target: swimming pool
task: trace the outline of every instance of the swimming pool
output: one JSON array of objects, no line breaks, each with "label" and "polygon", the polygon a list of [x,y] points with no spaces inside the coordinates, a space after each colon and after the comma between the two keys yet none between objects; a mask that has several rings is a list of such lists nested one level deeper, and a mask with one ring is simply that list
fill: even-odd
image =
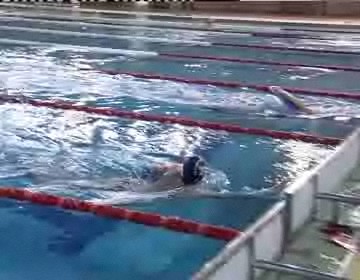
[{"label": "swimming pool", "polygon": [[[207,110],[203,105],[224,102],[233,102],[235,93],[242,91],[241,102],[250,108],[264,99],[263,93],[249,89],[231,89],[205,85],[188,84],[136,78],[126,75],[109,76],[104,70],[153,73],[201,79],[232,81],[357,92],[357,72],[335,71],[316,68],[266,66],[199,59],[172,59],[160,57],[159,52],[263,59],[269,61],[283,61],[355,66],[360,65],[358,55],[303,54],[299,52],[265,51],[242,48],[221,47],[207,44],[220,43],[293,46],[314,46],[337,50],[357,51],[358,47],[356,36],[331,34],[332,39],[322,40],[331,35],[314,33],[320,40],[259,37],[233,33],[214,33],[181,29],[161,28],[121,25],[105,26],[110,22],[104,18],[94,20],[84,17],[82,25],[77,24],[78,18],[70,24],[54,17],[68,17],[61,12],[32,15],[29,11],[18,11],[20,19],[1,15],[0,42],[0,85],[10,93],[19,93],[34,99],[60,99],[93,106],[102,106],[174,116],[184,115],[194,118],[279,130],[308,132],[330,136],[343,137],[353,130],[354,124],[349,121],[360,115],[359,105],[357,101],[309,96],[302,97],[307,104],[325,114],[346,113],[347,120],[295,118],[267,118],[262,114],[226,114]],[[216,186],[216,191],[255,192],[284,188],[332,151],[333,147],[296,141],[222,132],[142,121],[132,121],[77,112],[37,108],[23,104],[5,104],[0,107],[2,156],[1,184],[5,186],[27,187],[52,193],[97,201],[124,204],[129,208],[177,216],[201,222],[244,229],[273,204],[274,200],[255,198],[168,198],[136,194],[125,194],[93,188],[117,176],[132,176],[153,163],[171,160],[183,150],[202,155],[213,169],[213,174],[208,179]],[[204,261],[215,255],[225,242],[81,214],[4,200],[1,204],[3,251],[0,272],[6,279],[42,279],[52,275],[52,279],[143,279],[185,279],[199,269]],[[204,100],[194,101],[191,97],[199,92],[207,93]],[[69,32],[53,34],[45,29]],[[255,27],[245,30],[254,32],[260,28]],[[91,33],[85,36],[71,32]],[[337,42],[341,47],[334,47],[332,42]],[[33,45],[33,41],[47,43]],[[116,34],[123,38],[110,38]]]}]

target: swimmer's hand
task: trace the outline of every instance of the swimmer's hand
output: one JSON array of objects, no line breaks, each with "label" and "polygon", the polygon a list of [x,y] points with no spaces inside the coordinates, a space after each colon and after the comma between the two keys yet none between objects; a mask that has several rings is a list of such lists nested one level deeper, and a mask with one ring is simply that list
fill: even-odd
[{"label": "swimmer's hand", "polygon": [[278,96],[282,99],[295,105],[298,109],[298,110],[308,114],[314,114],[314,111],[306,107],[306,105],[299,99],[294,96],[290,93],[278,86],[270,86],[269,89],[272,93]]}]

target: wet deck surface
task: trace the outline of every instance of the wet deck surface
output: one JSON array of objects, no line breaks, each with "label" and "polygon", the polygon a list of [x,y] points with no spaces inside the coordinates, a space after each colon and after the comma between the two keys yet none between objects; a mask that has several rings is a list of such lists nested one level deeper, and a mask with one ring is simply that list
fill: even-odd
[{"label": "wet deck surface", "polygon": [[[345,261],[351,257],[351,252],[343,248],[330,243],[324,238],[327,237],[318,230],[324,224],[318,221],[313,221],[304,227],[295,237],[293,242],[288,246],[286,252],[279,262],[297,265],[307,268],[323,272],[336,274],[341,269]],[[360,193],[360,165],[349,177],[344,183],[340,193]],[[342,223],[351,224],[360,227],[359,218],[359,209],[344,206],[341,212],[341,219]],[[291,280],[308,279],[303,277],[289,275],[269,272],[262,275],[259,280]],[[348,270],[352,272],[351,279],[355,280],[360,279],[360,261],[359,256],[353,256]],[[321,218],[328,218],[329,212],[329,204],[319,208]]]}]

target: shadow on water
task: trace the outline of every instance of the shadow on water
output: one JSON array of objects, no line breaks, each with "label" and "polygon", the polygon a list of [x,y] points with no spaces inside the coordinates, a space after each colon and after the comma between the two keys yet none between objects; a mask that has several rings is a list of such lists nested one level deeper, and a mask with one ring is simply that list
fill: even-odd
[{"label": "shadow on water", "polygon": [[31,218],[42,221],[61,230],[61,233],[47,240],[48,250],[57,254],[69,256],[77,255],[92,242],[106,233],[115,229],[117,223],[121,223],[121,221],[115,221],[103,218],[99,218],[93,215],[81,214],[60,209],[42,206],[32,205],[28,203],[20,203],[8,200],[0,200],[0,208],[6,209],[12,212],[27,218]]}]

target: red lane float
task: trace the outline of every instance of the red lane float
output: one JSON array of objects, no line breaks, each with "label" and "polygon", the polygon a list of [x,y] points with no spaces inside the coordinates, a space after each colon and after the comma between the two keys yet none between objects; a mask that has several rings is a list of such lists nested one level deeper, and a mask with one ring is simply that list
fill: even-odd
[{"label": "red lane float", "polygon": [[0,187],[0,197],[22,201],[28,201],[35,204],[50,206],[54,206],[69,210],[84,212],[88,212],[100,216],[116,219],[125,220],[140,224],[157,227],[161,227],[169,230],[186,233],[199,235],[220,240],[229,241],[235,238],[241,234],[240,231],[230,228],[200,223],[175,217],[168,217],[157,214],[138,211],[107,205],[97,204],[73,198],[56,196],[38,192],[34,192],[29,190],[14,188]]},{"label": "red lane float", "polygon": [[360,55],[360,52],[343,51],[337,50],[319,49],[299,48],[293,47],[273,46],[269,46],[250,44],[227,43],[212,43],[212,46],[228,47],[239,48],[246,48],[259,49],[272,50],[287,51],[304,52],[322,54],[353,55]]},{"label": "red lane float", "polygon": [[283,31],[290,31],[301,32],[305,32],[330,33],[335,34],[333,33],[346,34],[360,34],[360,31],[354,30],[348,30],[350,29],[345,30],[341,30],[337,29],[338,30],[322,29],[304,28],[305,29],[295,28],[282,28]]},{"label": "red lane float", "polygon": [[190,118],[183,117],[149,114],[123,110],[112,108],[94,107],[74,104],[74,103],[62,101],[45,101],[26,98],[22,96],[17,97],[7,96],[0,96],[0,100],[11,103],[29,104],[38,107],[45,107],[54,109],[71,110],[79,111],[107,116],[117,117],[145,121],[157,122],[167,124],[179,124],[185,126],[198,127],[206,129],[226,131],[228,132],[264,136],[280,139],[284,139],[297,140],[305,142],[329,145],[336,145],[341,143],[342,139],[329,137],[318,136],[309,134],[294,132],[279,131],[256,128],[247,128],[236,125],[214,122],[199,120],[194,120]]},{"label": "red lane float", "polygon": [[314,40],[323,41],[336,40],[336,38],[323,37],[313,36],[305,34],[287,33],[266,32],[265,32],[249,32],[251,36],[257,37],[272,38],[290,38],[299,39]]},{"label": "red lane float", "polygon": [[[271,93],[270,85],[264,85],[250,84],[239,82],[216,81],[212,80],[198,79],[187,78],[157,74],[136,72],[122,71],[111,70],[105,69],[95,69],[96,71],[107,74],[112,75],[126,75],[138,78],[146,79],[165,80],[184,83],[191,84],[205,85],[209,85],[221,87],[236,88],[249,88],[265,92]],[[337,98],[349,99],[360,100],[360,93],[343,92],[322,90],[313,90],[311,89],[295,88],[283,86],[282,88],[294,94],[309,95]],[[89,71],[89,69],[84,69],[85,71]]]},{"label": "red lane float", "polygon": [[316,65],[297,63],[276,62],[259,60],[249,59],[236,58],[230,57],[216,56],[196,55],[192,55],[173,53],[159,53],[159,57],[174,58],[200,59],[209,60],[231,62],[245,64],[249,64],[272,65],[278,66],[297,67],[302,67],[317,68],[333,70],[347,71],[356,72],[360,72],[360,67],[356,67],[337,65]]}]

